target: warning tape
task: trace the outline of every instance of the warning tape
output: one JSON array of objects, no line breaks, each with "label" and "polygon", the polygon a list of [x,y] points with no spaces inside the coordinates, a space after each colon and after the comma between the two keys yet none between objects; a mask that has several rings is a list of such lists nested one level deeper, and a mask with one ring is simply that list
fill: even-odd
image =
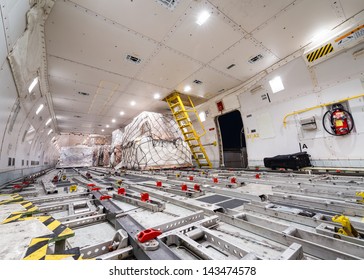
[{"label": "warning tape", "polygon": [[334,51],[334,49],[331,43],[328,44],[322,47],[317,49],[306,55],[308,62],[312,62]]},{"label": "warning tape", "polygon": [[11,213],[10,215],[1,222],[1,224],[6,224],[8,223],[17,221],[22,218],[30,216],[38,211],[38,207],[34,206],[31,202],[27,201],[23,201],[23,202],[18,203],[23,206],[26,210],[22,211],[19,211]]},{"label": "warning tape", "polygon": [[[10,204],[11,203],[18,202],[23,200],[23,197],[18,194],[11,194],[10,197],[12,198],[10,199],[0,201],[0,205]],[[7,196],[9,196],[9,195],[5,195]],[[4,196],[4,195],[0,195],[3,196]]]},{"label": "warning tape", "polygon": [[26,260],[59,260],[68,258],[72,258],[76,260],[82,259],[79,248],[75,248],[62,252],[62,254],[47,255],[48,247],[50,243],[68,238],[74,236],[74,232],[70,229],[57,220],[50,216],[41,216],[37,217],[29,217],[20,220],[28,220],[37,219],[45,225],[52,233],[52,234],[39,237],[33,238],[30,243],[23,259]]}]

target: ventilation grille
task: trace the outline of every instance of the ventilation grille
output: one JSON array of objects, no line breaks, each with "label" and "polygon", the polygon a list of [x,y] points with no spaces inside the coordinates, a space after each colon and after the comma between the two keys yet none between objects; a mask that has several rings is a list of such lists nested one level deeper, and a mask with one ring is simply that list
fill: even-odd
[{"label": "ventilation grille", "polygon": [[257,56],[253,57],[247,61],[252,64],[255,63],[260,60],[263,59],[263,55],[259,54]]},{"label": "ventilation grille", "polygon": [[196,80],[193,81],[193,83],[198,84],[202,84],[202,81],[196,79]]},{"label": "ventilation grille", "polygon": [[228,66],[227,69],[230,69],[234,67],[235,65],[236,64],[232,64]]},{"label": "ventilation grille", "polygon": [[179,1],[180,0],[156,0],[156,2],[169,9],[169,10],[173,10],[177,5]]},{"label": "ventilation grille", "polygon": [[127,55],[126,58],[127,60],[133,63],[138,64],[141,62],[141,59],[137,57],[131,55]]}]

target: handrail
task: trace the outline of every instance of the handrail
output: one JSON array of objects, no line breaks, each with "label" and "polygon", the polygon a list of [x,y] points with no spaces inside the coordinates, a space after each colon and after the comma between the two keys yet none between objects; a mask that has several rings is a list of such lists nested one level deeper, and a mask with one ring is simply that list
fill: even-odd
[{"label": "handrail", "polygon": [[364,97],[364,94],[360,94],[358,95],[357,95],[339,100],[334,102],[331,102],[323,104],[318,105],[304,109],[296,111],[294,111],[288,114],[286,114],[283,120],[283,124],[285,128],[287,124],[287,118],[291,116],[295,115],[312,110],[323,107],[331,105],[337,103],[339,103],[354,99],[362,97]]}]

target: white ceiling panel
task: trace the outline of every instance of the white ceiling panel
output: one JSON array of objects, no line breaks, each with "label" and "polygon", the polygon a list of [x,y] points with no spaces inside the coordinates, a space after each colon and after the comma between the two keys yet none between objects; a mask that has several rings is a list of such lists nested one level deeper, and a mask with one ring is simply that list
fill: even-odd
[{"label": "white ceiling panel", "polygon": [[26,14],[28,11],[30,7],[29,2],[29,0],[19,0],[17,1],[10,1],[12,2],[16,2],[11,5],[12,6],[7,6],[5,7],[11,8],[8,15],[9,15],[7,21],[9,24],[9,31],[11,47],[13,47],[17,40],[24,32],[26,28]]},{"label": "white ceiling panel", "polygon": [[85,103],[77,101],[70,99],[55,97],[53,99],[53,103],[55,111],[64,109],[70,112],[71,112],[70,116],[77,115],[78,113],[82,113],[87,114],[89,109],[89,103]]},{"label": "white ceiling panel", "polygon": [[[190,94],[206,98],[211,98],[217,95],[219,91],[223,89],[226,90],[241,84],[241,81],[222,75],[222,74],[207,67],[204,68],[195,73],[190,77],[180,83],[177,87],[177,91],[183,92],[184,86],[188,84],[192,87]],[[198,80],[202,82],[202,84],[197,84],[193,83],[194,80]]]},{"label": "white ceiling panel", "polygon": [[[251,39],[243,39],[223,53],[217,58],[209,64],[213,67],[225,73],[243,81],[244,81],[263,70],[270,66],[274,63],[278,61],[278,58],[272,54],[261,47],[255,41]],[[254,63],[249,63],[248,60],[260,54],[264,57]],[[236,65],[229,69],[226,68],[233,64]]]},{"label": "white ceiling panel", "polygon": [[[109,19],[113,20],[126,26],[129,28],[154,39],[160,42],[163,38],[178,20],[180,16],[184,13],[190,3],[195,1],[189,0],[180,0],[172,11],[168,9],[154,0],[142,1],[108,0],[106,5],[104,1],[96,0],[73,0],[72,2],[76,3],[93,11],[101,14]],[[113,7],[111,10],[109,6]]]},{"label": "white ceiling panel", "polygon": [[198,63],[185,57],[177,52],[173,51],[168,48],[163,48],[143,70],[137,78],[144,81],[152,83],[158,85],[162,87],[173,89],[175,85],[179,84],[183,80],[201,67],[202,66]]},{"label": "white ceiling panel", "polygon": [[360,0],[340,0],[341,6],[343,8],[346,19],[347,19],[352,16],[353,16],[359,12],[357,11],[360,11],[364,9],[364,1]]},{"label": "white ceiling panel", "polygon": [[285,57],[306,45],[311,41],[313,37],[325,30],[330,30],[336,26],[341,22],[332,6],[332,0],[322,0],[318,1],[314,0],[306,0],[304,1],[300,1],[294,6],[285,12],[280,14],[277,18],[271,21],[261,29],[254,32],[253,36],[261,42],[276,55],[281,58]]},{"label": "white ceiling panel", "polygon": [[[53,77],[49,77],[51,94],[53,99],[57,97],[62,98],[66,98],[68,99],[86,103],[91,103],[93,97],[96,93],[97,88],[96,87],[78,83],[68,80],[61,79],[57,77]],[[78,93],[78,92],[82,92],[89,93],[89,96],[85,96]]]},{"label": "white ceiling panel", "polygon": [[4,21],[0,20],[0,65],[1,67],[6,59],[7,55],[7,44],[5,35],[4,30],[3,22]]},{"label": "white ceiling panel", "polygon": [[161,97],[163,97],[167,95],[170,91],[170,89],[165,89],[167,88],[160,87],[146,83],[144,83],[140,81],[134,80],[128,87],[126,91],[128,93],[132,95],[145,97],[152,101],[153,99],[154,101],[154,94],[159,93]]},{"label": "white ceiling panel", "polygon": [[211,0],[209,1],[218,7],[222,12],[230,17],[234,21],[238,24],[242,26],[245,31],[250,32],[273,16],[279,12],[294,1],[292,0],[270,0],[252,1],[230,0]]},{"label": "white ceiling panel", "polygon": [[[131,77],[143,66],[143,62],[154,50],[157,44],[152,41],[137,35],[134,32],[122,29],[84,11],[62,1],[57,1],[46,23],[47,50],[49,54],[66,58],[72,61],[82,63]],[[139,65],[126,60],[128,54],[139,57],[142,61]],[[67,20],[64,19],[67,14]]]},{"label": "white ceiling panel", "polygon": [[92,85],[98,87],[101,81],[108,81],[114,83],[119,84],[119,90],[121,90],[127,85],[130,80],[128,77],[123,76],[113,73],[105,71],[67,60],[56,57],[50,55],[48,58],[48,72],[50,76],[71,81],[75,83],[81,84]]},{"label": "white ceiling panel", "polygon": [[[244,34],[240,31],[235,29],[224,20],[222,15],[217,15],[216,11],[212,13],[213,10],[210,4],[206,2],[201,2],[197,7],[190,11],[188,15],[185,17],[183,23],[175,30],[166,43],[169,46],[199,61],[206,63],[213,59],[226,49],[239,40]],[[206,23],[200,26],[196,23],[199,13],[204,10],[209,11],[211,14]]]}]

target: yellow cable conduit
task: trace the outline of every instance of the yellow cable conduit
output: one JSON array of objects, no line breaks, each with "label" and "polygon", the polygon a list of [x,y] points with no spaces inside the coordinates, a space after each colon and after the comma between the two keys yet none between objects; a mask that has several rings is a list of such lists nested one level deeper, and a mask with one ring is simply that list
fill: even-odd
[{"label": "yellow cable conduit", "polygon": [[361,95],[357,95],[339,100],[334,102],[330,102],[328,103],[322,104],[312,107],[296,111],[294,111],[288,114],[286,114],[283,120],[283,124],[285,128],[287,125],[287,118],[291,116],[295,115],[312,110],[323,107],[331,105],[337,103],[339,103],[354,99],[362,97],[364,97],[364,94],[359,94]]}]

